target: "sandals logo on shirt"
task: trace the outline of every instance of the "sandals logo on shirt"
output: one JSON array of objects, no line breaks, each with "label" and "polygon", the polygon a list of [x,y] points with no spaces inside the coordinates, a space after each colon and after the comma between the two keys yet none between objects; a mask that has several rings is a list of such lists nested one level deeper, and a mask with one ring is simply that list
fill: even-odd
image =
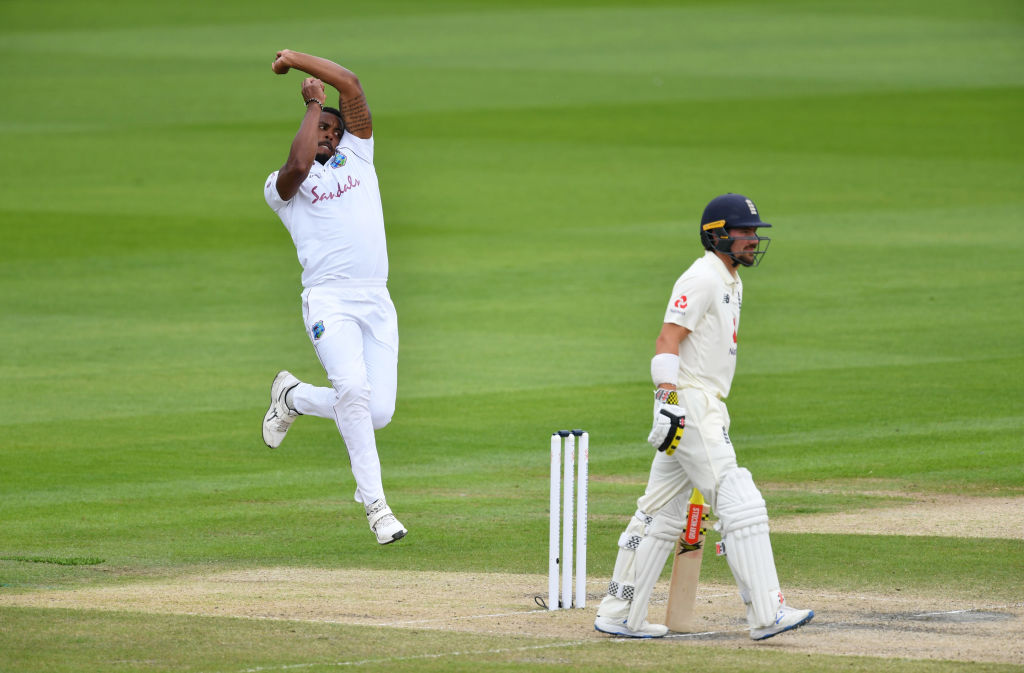
[{"label": "sandals logo on shirt", "polygon": [[349,190],[360,185],[359,179],[354,179],[352,175],[348,175],[346,183],[343,186],[339,181],[337,184],[337,190],[324,193],[319,193],[316,187],[312,187],[311,192],[313,199],[311,203],[314,205],[321,202],[341,197]]},{"label": "sandals logo on shirt", "polygon": [[315,340],[321,338],[325,331],[324,322],[322,320],[315,323],[312,328],[312,333]]}]

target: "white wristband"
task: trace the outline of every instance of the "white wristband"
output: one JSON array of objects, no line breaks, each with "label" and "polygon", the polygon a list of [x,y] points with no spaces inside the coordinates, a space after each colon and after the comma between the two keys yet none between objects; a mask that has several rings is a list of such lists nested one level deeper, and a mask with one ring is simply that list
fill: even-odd
[{"label": "white wristband", "polygon": [[651,377],[656,387],[662,384],[666,384],[677,385],[678,378],[679,362],[678,355],[667,353],[655,354],[651,361]]}]

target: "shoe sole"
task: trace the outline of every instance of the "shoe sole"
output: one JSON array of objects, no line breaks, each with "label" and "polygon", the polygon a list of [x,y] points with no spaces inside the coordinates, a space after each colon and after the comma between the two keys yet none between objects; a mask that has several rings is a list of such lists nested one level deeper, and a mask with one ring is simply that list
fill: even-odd
[{"label": "shoe sole", "polygon": [[391,540],[383,542],[378,541],[380,545],[385,545],[390,544],[403,538],[407,535],[408,531],[404,530],[398,532],[393,535]]},{"label": "shoe sole", "polygon": [[776,632],[758,638],[754,638],[755,641],[762,641],[783,633],[795,630],[805,625],[811,621],[815,615],[812,610],[804,619],[797,623],[789,626]]},{"label": "shoe sole", "polygon": [[634,635],[601,629],[595,623],[594,629],[599,632],[618,637],[640,639],[653,639],[665,636],[643,635]]}]

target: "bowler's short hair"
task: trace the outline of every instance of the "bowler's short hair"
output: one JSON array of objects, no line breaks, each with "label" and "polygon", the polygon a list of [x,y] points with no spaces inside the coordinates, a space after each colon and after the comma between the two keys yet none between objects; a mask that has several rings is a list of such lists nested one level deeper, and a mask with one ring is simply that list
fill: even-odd
[{"label": "bowler's short hair", "polygon": [[335,108],[327,106],[323,106],[322,110],[338,117],[342,132],[346,131],[345,130],[345,125],[344,120],[339,110]]}]

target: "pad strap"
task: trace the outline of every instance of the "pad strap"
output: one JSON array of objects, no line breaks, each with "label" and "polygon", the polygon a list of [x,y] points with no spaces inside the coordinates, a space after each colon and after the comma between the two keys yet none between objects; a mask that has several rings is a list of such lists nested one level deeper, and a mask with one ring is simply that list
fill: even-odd
[{"label": "pad strap", "polygon": [[636,535],[631,535],[627,532],[625,532],[620,536],[618,545],[620,548],[632,551],[635,551],[639,545],[643,537]]},{"label": "pad strap", "polygon": [[630,584],[620,583],[612,579],[609,584],[608,593],[609,595],[624,601],[632,601],[635,593],[635,586]]}]

